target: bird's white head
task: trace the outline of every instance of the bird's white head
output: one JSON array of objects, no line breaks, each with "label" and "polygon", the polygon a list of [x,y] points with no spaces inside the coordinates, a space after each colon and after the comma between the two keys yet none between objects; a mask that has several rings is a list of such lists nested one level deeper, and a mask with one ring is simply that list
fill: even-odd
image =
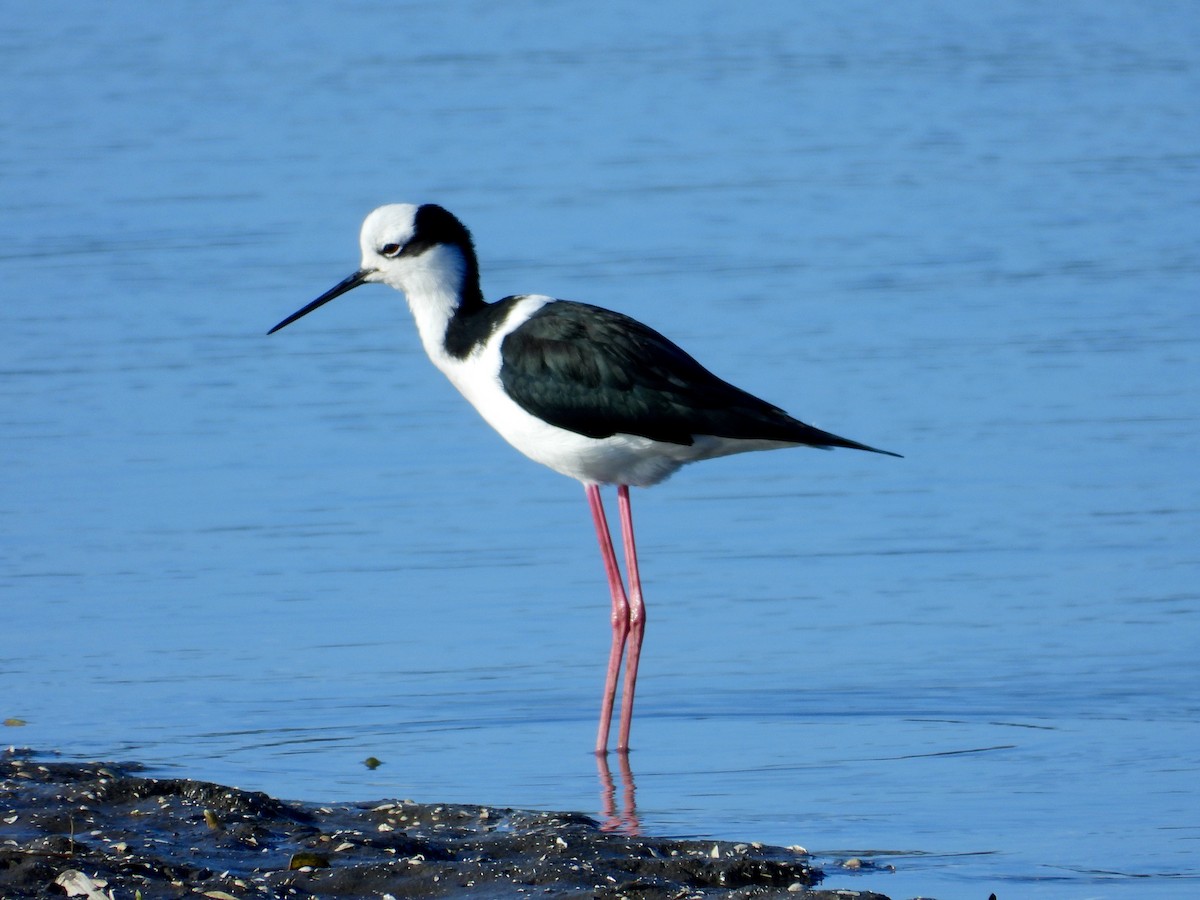
[{"label": "bird's white head", "polygon": [[444,323],[463,304],[482,304],[477,260],[469,231],[458,219],[442,207],[432,204],[389,204],[373,210],[365,219],[360,234],[361,268],[322,295],[275,326],[269,333],[273,333],[344,293],[364,283],[383,283],[404,292],[424,334],[425,326],[438,319]]},{"label": "bird's white head", "polygon": [[[399,253],[416,235],[416,216],[419,206],[412,204],[388,204],[374,209],[364,220],[360,230],[361,270],[370,273],[366,280],[387,283],[398,280],[397,275],[402,275],[402,269],[394,265],[398,260]],[[399,289],[403,290],[402,284],[392,284]]]},{"label": "bird's white head", "polygon": [[468,275],[478,279],[475,269],[475,256],[469,232],[455,216],[437,205],[390,204],[377,208],[366,217],[361,230],[362,270],[370,272],[366,280],[383,282],[410,295],[445,291],[460,292]]}]

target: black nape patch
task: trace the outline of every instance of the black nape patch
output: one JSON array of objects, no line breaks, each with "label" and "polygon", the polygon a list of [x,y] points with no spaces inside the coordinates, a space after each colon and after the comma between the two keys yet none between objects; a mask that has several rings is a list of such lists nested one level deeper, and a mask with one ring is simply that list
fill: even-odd
[{"label": "black nape patch", "polygon": [[416,257],[436,246],[445,245],[457,248],[461,254],[464,262],[463,280],[459,289],[460,299],[456,315],[468,316],[486,307],[481,288],[478,262],[471,234],[464,224],[446,209],[435,204],[420,205],[414,216],[414,234],[396,256],[401,257]]},{"label": "black nape patch", "polygon": [[469,231],[455,216],[442,207],[435,204],[424,204],[419,207],[414,217],[414,235],[405,245],[399,255],[404,256],[417,256],[434,246],[442,244],[454,246],[470,251],[466,255],[473,260],[475,255],[473,241]]}]

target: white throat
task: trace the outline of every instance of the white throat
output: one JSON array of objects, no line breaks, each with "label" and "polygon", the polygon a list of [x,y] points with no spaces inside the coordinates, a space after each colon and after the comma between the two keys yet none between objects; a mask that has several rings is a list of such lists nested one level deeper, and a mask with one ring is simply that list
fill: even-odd
[{"label": "white throat", "polygon": [[424,349],[431,360],[444,371],[449,360],[444,345],[448,325],[461,303],[466,264],[460,251],[454,247],[440,245],[431,248],[414,259],[399,260],[403,266],[383,269],[384,282],[403,292],[414,318]]}]

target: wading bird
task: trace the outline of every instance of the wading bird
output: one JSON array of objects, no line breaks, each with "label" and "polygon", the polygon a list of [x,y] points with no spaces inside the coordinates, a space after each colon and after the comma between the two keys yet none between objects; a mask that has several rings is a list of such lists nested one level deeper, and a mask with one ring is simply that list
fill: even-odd
[{"label": "wading bird", "polygon": [[[510,296],[490,304],[482,296],[477,258],[470,232],[456,217],[438,205],[391,204],[369,213],[361,228],[361,268],[271,329],[271,334],[361,284],[384,283],[405,294],[427,356],[502,437],[528,457],[583,483],[598,537],[612,603],[612,637],[595,750],[606,753],[622,658],[625,668],[617,752],[627,753],[639,661],[646,619],[631,514],[629,487],[656,485],[687,463],[743,452],[800,446],[846,448],[898,456],[812,427],[716,377],[666,337],[625,315],[590,305],[531,294]],[[616,485],[628,587],[623,582],[600,494],[600,485]]]}]

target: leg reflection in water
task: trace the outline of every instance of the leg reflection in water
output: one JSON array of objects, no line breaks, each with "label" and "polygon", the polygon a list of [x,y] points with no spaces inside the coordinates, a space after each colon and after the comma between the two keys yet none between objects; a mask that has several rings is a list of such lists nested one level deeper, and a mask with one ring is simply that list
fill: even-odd
[{"label": "leg reflection in water", "polygon": [[617,810],[615,784],[608,764],[607,755],[597,754],[596,758],[601,790],[600,797],[602,818],[601,830],[607,832],[616,832],[637,837],[641,832],[636,806],[636,789],[632,772],[630,767],[628,754],[622,753],[617,755],[618,769],[622,785],[620,814]]}]

